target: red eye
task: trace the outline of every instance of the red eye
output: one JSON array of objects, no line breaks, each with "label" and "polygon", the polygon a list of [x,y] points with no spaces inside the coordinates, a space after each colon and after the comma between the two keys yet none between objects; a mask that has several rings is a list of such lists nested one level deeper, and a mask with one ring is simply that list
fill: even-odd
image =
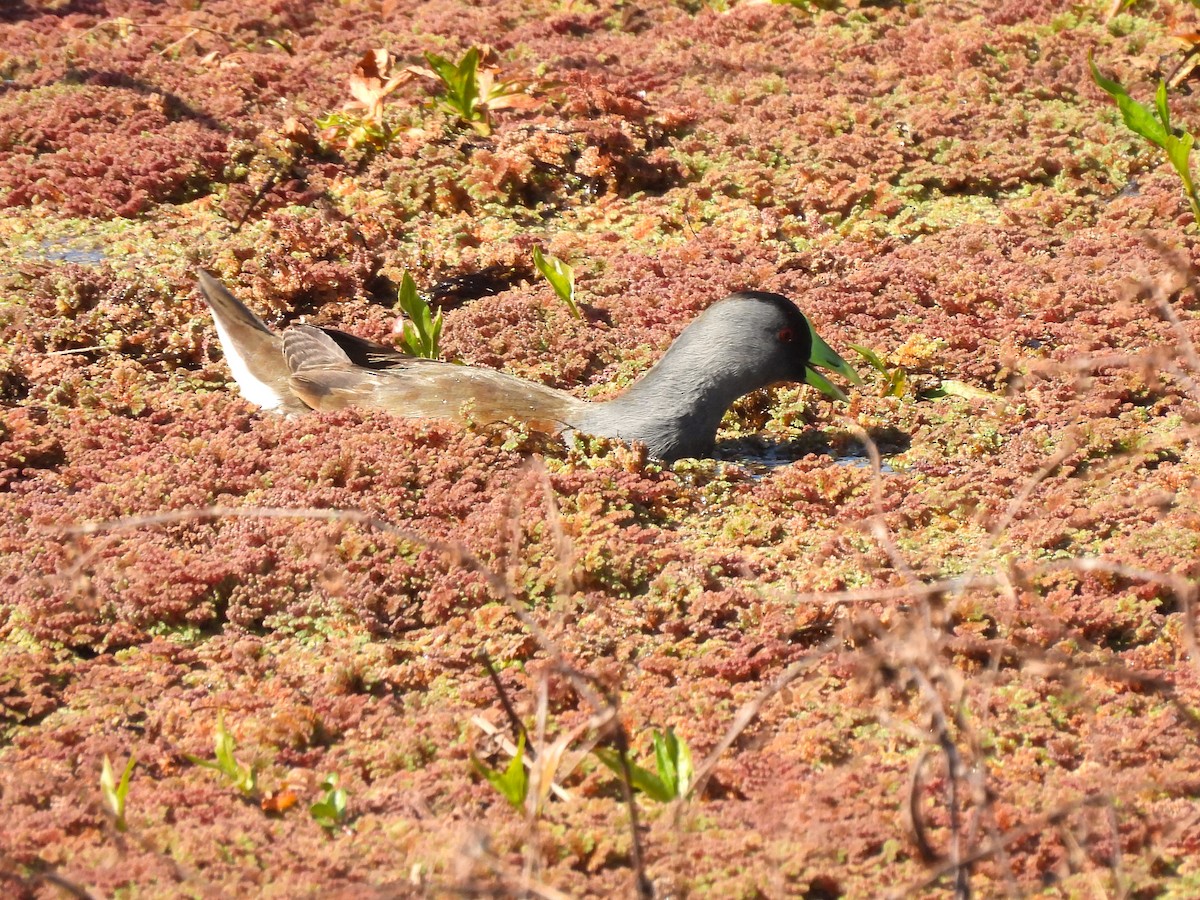
[{"label": "red eye", "polygon": [[780,329],[777,336],[779,341],[782,343],[790,343],[794,338],[793,330],[789,327],[785,327]]}]

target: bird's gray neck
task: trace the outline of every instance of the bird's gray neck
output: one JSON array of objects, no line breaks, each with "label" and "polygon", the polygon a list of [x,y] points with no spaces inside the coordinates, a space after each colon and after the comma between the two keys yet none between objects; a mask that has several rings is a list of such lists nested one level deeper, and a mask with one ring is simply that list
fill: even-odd
[{"label": "bird's gray neck", "polygon": [[719,425],[725,413],[737,398],[761,386],[752,372],[747,372],[736,346],[725,335],[685,332],[655,366],[625,392],[612,400],[594,405],[585,428],[597,433],[645,443],[653,455],[667,459],[711,453]]}]

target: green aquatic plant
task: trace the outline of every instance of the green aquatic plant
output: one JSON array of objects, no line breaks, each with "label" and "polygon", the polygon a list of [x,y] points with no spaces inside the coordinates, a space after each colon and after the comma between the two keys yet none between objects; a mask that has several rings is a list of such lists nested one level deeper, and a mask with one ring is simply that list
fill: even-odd
[{"label": "green aquatic plant", "polygon": [[426,53],[425,57],[431,69],[430,74],[441,82],[442,93],[435,103],[437,107],[469,125],[482,137],[491,134],[491,112],[505,108],[528,108],[538,103],[527,91],[529,85],[518,80],[500,80],[496,67],[480,67],[480,51],[472,46],[457,63],[434,53]]},{"label": "green aquatic plant", "polygon": [[366,52],[358,61],[348,80],[348,88],[352,98],[340,109],[316,120],[326,140],[347,151],[365,148],[369,151],[383,150],[395,136],[385,120],[385,100],[399,87],[414,77],[412,68],[399,69],[397,59],[387,49],[379,48]]},{"label": "green aquatic plant", "polygon": [[569,309],[576,319],[582,319],[582,314],[575,299],[575,288],[574,271],[572,267],[556,257],[544,255],[540,247],[534,246],[532,254],[534,263],[539,272],[545,277],[559,298]]},{"label": "green aquatic plant", "polygon": [[519,810],[524,808],[529,786],[529,781],[524,762],[525,738],[523,734],[518,737],[517,749],[515,754],[503,772],[490,769],[473,754],[471,756],[471,763],[476,772],[486,779],[514,808]]},{"label": "green aquatic plant", "polygon": [[121,778],[117,780],[109,757],[106,755],[103,760],[100,778],[100,786],[103,799],[114,818],[115,826],[119,832],[127,831],[126,814],[126,804],[132,773],[136,765],[136,756],[131,755],[124,768]]},{"label": "green aquatic plant", "polygon": [[406,317],[402,330],[401,339],[409,353],[420,358],[435,359],[439,358],[440,352],[439,344],[443,325],[443,314],[440,308],[435,316],[428,303],[418,294],[414,281],[409,273],[405,272],[398,294],[397,305]]},{"label": "green aquatic plant", "polygon": [[486,135],[491,128],[484,129],[486,111],[478,106],[480,97],[478,78],[479,50],[471,47],[456,64],[438,54],[426,53],[425,57],[431,69],[442,82],[443,92],[437,104],[440,108],[470,124]]},{"label": "green aquatic plant", "polygon": [[337,774],[329,774],[322,780],[320,787],[324,794],[322,799],[310,805],[309,810],[310,815],[319,826],[329,832],[335,831],[344,824],[347,813],[348,792],[340,786]]},{"label": "green aquatic plant", "polygon": [[882,375],[884,379],[884,385],[883,396],[900,397],[904,395],[908,379],[907,372],[901,367],[891,367],[886,362],[877,352],[865,346],[854,344],[847,344],[850,348],[860,355],[866,363]]},{"label": "green aquatic plant", "polygon": [[1090,54],[1088,60],[1094,82],[1114,99],[1126,126],[1132,131],[1160,148],[1181,179],[1196,222],[1200,224],[1200,199],[1190,169],[1190,154],[1196,138],[1192,133],[1172,126],[1167,99],[1167,87],[1165,81],[1159,80],[1153,109],[1135,100],[1121,84],[1102,75]]},{"label": "green aquatic plant", "polygon": [[[654,747],[656,772],[651,771],[626,759],[631,787],[660,802],[668,802],[687,797],[693,785],[694,768],[690,749],[685,741],[678,737],[671,727],[664,733],[654,730],[652,739]],[[624,780],[626,771],[620,754],[609,748],[598,747],[593,751],[603,764]]]},{"label": "green aquatic plant", "polygon": [[188,754],[187,759],[195,764],[218,772],[236,789],[245,796],[254,796],[257,792],[257,772],[254,766],[244,766],[235,757],[236,741],[226,729],[222,713],[218,714],[214,743],[214,759],[206,760]]},{"label": "green aquatic plant", "polygon": [[324,139],[346,151],[352,151],[362,148],[378,151],[386,147],[393,138],[389,128],[382,123],[373,121],[353,112],[337,111],[316,119],[316,124],[321,130]]}]

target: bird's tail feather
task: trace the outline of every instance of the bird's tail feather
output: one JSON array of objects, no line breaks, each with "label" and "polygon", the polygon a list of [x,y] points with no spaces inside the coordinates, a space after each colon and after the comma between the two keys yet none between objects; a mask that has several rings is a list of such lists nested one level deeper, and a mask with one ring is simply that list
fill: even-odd
[{"label": "bird's tail feather", "polygon": [[247,326],[268,334],[272,333],[262,319],[253,312],[227,289],[214,275],[202,269],[198,271],[198,284],[203,295],[215,318],[220,323],[229,326]]},{"label": "bird's tail feather", "polygon": [[241,393],[247,400],[263,408],[289,413],[302,413],[308,408],[288,387],[288,371],[283,358],[280,340],[257,315],[231,293],[210,273],[200,269],[198,276],[199,287],[213,315],[214,322],[228,364]]}]

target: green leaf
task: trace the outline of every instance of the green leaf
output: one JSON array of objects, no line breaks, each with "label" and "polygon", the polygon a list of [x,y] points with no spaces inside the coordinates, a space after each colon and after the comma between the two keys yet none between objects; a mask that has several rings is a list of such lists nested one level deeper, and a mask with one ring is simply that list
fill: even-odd
[{"label": "green leaf", "polygon": [[908,379],[906,371],[901,367],[890,367],[887,363],[876,351],[862,345],[850,344],[848,346],[856,352],[873,368],[884,376],[884,390],[882,396],[903,397],[905,392]]},{"label": "green leaf", "polygon": [[438,104],[441,108],[471,125],[482,135],[487,135],[491,131],[486,108],[480,105],[480,89],[478,77],[479,49],[471,47],[457,64],[439,55],[427,52],[424,57],[443,84],[444,92]]},{"label": "green leaf", "polygon": [[118,831],[124,832],[128,829],[125,817],[127,795],[129,791],[131,775],[136,765],[136,755],[131,755],[123,771],[120,781],[117,782],[109,757],[106,755],[103,760],[100,781],[102,795],[110,810],[114,814],[115,825]]},{"label": "green leaf", "polygon": [[1160,80],[1155,96],[1154,112],[1134,100],[1118,82],[1105,78],[1089,54],[1089,63],[1093,77],[1097,84],[1115,99],[1127,127],[1164,150],[1168,160],[1181,179],[1195,219],[1200,224],[1200,200],[1190,170],[1190,153],[1195,141],[1194,135],[1186,130],[1177,136],[1171,125],[1166,83]]},{"label": "green leaf", "polygon": [[[626,757],[631,788],[638,791],[659,802],[668,802],[687,797],[691,790],[694,777],[694,767],[689,746],[675,734],[673,728],[668,728],[665,733],[655,730],[652,735],[657,773],[651,772]],[[626,778],[626,771],[619,753],[609,748],[597,747],[592,751],[602,763],[622,779]]]},{"label": "green leaf", "polygon": [[477,75],[479,56],[478,48],[471,47],[465,54],[458,66],[459,101],[466,118],[471,121],[477,113],[477,102],[479,94],[479,87]]},{"label": "green leaf", "polygon": [[472,766],[518,811],[524,807],[528,789],[528,777],[524,764],[525,739],[523,733],[519,738],[516,753],[503,773],[490,769],[472,754],[471,758]]},{"label": "green leaf", "polygon": [[1173,135],[1169,138],[1165,147],[1169,161],[1181,178],[1186,191],[1191,195],[1195,195],[1195,189],[1192,177],[1190,173],[1190,153],[1195,141],[1194,135],[1186,131],[1181,138]]},{"label": "green leaf", "polygon": [[862,345],[852,344],[846,345],[859,354],[867,364],[881,373],[887,374],[889,367],[879,354],[875,351]]},{"label": "green leaf", "polygon": [[218,716],[214,742],[214,760],[206,760],[190,755],[185,758],[199,766],[217,771],[223,775],[238,791],[246,795],[255,794],[257,787],[256,779],[257,773],[254,766],[247,767],[240,764],[235,757],[236,743],[231,734],[225,729],[222,711]]},{"label": "green leaf", "polygon": [[455,90],[457,77],[457,67],[443,56],[430,52],[425,52],[425,59],[443,83],[448,90]]},{"label": "green leaf", "polygon": [[676,746],[673,731],[670,727],[665,735],[655,730],[652,739],[654,747],[657,772],[660,780],[673,797],[677,795]]},{"label": "green leaf", "polygon": [[690,788],[693,771],[691,754],[687,744],[679,739],[670,726],[665,734],[654,731],[653,740],[659,777],[673,798],[685,797]]},{"label": "green leaf", "polygon": [[1131,97],[1124,87],[1117,82],[1106,78],[1101,74],[1093,59],[1089,54],[1089,64],[1094,81],[1104,90],[1112,96],[1116,102],[1126,125],[1131,130],[1161,147],[1165,147],[1169,132],[1164,124],[1155,117],[1151,110]]},{"label": "green leaf", "polygon": [[338,779],[336,774],[330,774],[322,781],[320,787],[326,792],[321,800],[310,805],[309,809],[310,815],[320,827],[328,831],[332,831],[341,825],[345,820],[348,795],[346,790],[338,786]]},{"label": "green leaf", "polygon": [[575,300],[574,272],[571,266],[553,256],[545,256],[540,247],[536,246],[533,249],[533,260],[536,268],[548,281],[561,301],[565,303],[575,318],[582,319],[582,314]]},{"label": "green leaf", "polygon": [[673,730],[669,730],[669,735],[676,745],[673,751],[675,758],[676,780],[676,796],[682,798],[688,796],[692,788],[694,776],[694,766],[690,748],[686,742],[674,734]]},{"label": "green leaf", "polygon": [[1172,134],[1170,122],[1170,114],[1167,102],[1167,88],[1164,80],[1160,80],[1156,91],[1155,104],[1159,120],[1164,130],[1168,135]]},{"label": "green leaf", "polygon": [[1003,397],[960,381],[947,379],[942,381],[935,390],[929,392],[924,395],[933,398],[952,396],[970,400],[1004,401]]},{"label": "green leaf", "polygon": [[397,305],[407,318],[403,326],[401,338],[408,352],[417,357],[432,359],[439,359],[440,351],[439,344],[443,321],[443,315],[441,309],[434,317],[428,304],[419,295],[411,275],[405,271],[398,294]]},{"label": "green leaf", "polygon": [[[673,790],[657,775],[628,759],[631,785],[634,790],[640,791],[658,802],[670,802],[675,796]],[[612,749],[597,747],[592,751],[602,763],[624,780],[625,774],[620,755]]]}]

